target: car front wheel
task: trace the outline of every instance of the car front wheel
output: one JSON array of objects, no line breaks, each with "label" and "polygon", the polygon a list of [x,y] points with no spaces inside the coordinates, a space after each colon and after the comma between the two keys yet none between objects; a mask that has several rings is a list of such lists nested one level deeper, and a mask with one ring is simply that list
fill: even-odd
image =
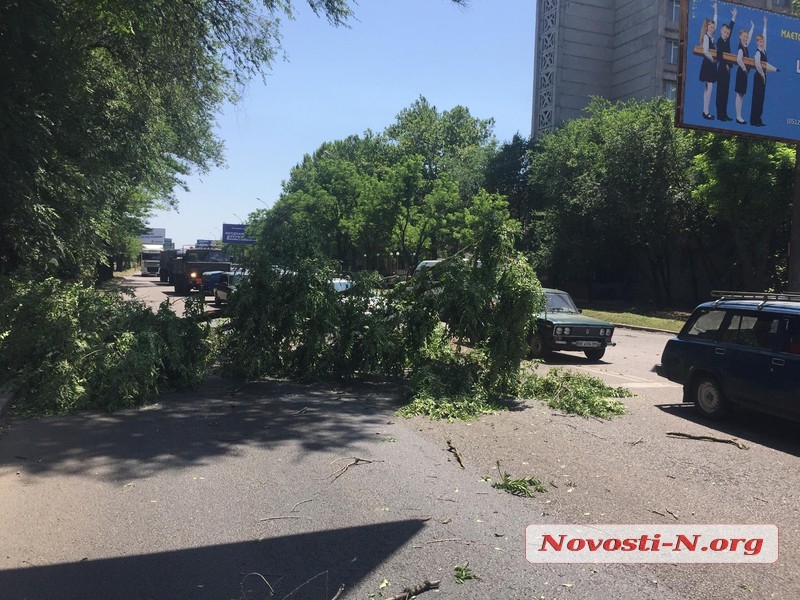
[{"label": "car front wheel", "polygon": [[532,332],[528,337],[528,341],[530,352],[530,356],[535,359],[543,359],[550,355],[550,350],[543,341],[540,335]]},{"label": "car front wheel", "polygon": [[584,353],[587,358],[592,361],[597,361],[601,360],[605,353],[605,348],[596,348],[584,350]]},{"label": "car front wheel", "polygon": [[724,417],[730,408],[727,400],[723,394],[718,383],[713,377],[706,375],[701,375],[695,382],[693,388],[693,398],[696,410],[703,416],[712,419],[718,420]]}]

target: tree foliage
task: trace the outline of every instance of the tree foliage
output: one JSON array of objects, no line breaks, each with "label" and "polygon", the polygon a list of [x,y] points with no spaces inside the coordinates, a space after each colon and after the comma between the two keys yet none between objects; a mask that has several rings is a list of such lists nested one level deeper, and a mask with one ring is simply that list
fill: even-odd
[{"label": "tree foliage", "polygon": [[[173,191],[189,172],[222,164],[222,145],[214,136],[215,114],[224,100],[234,100],[242,85],[270,64],[280,47],[280,16],[292,17],[292,2],[277,0],[196,0],[136,2],[129,0],[35,0],[0,3],[0,108],[0,194],[5,199],[0,208],[0,274],[21,268],[68,277],[86,275],[127,236],[137,236],[152,207],[174,201]],[[336,24],[345,23],[352,13],[346,0],[309,1],[312,9]]]},{"label": "tree foliage", "polygon": [[99,293],[93,288],[48,278],[37,282],[4,279],[1,284],[6,292],[0,299],[0,373],[5,387],[14,394],[14,408],[21,414],[57,414],[92,408],[114,410],[142,405],[163,391],[192,389],[202,382],[211,353],[208,339],[209,327],[197,326],[196,312],[184,317],[177,317],[165,301],[156,314],[143,303],[124,301],[113,291]]},{"label": "tree foliage", "polygon": [[[672,126],[672,104],[662,99],[641,103],[631,102],[616,105],[595,98],[588,107],[589,117],[572,121],[556,132],[543,138],[532,159],[532,181],[543,202],[544,214],[539,226],[541,260],[551,271],[585,280],[646,281],[648,289],[661,301],[668,300],[671,292],[670,278],[671,246],[681,228],[689,191],[686,173],[691,161],[691,136]],[[560,275],[556,283],[564,281],[565,275]]]}]

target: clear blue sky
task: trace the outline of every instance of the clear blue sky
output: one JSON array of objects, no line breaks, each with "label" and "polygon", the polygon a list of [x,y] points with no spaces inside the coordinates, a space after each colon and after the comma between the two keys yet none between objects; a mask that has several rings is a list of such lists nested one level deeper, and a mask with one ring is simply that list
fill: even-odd
[{"label": "clear blue sky", "polygon": [[361,0],[354,8],[356,18],[349,29],[333,27],[313,15],[304,0],[296,0],[297,19],[282,23],[283,45],[288,61],[277,60],[264,85],[260,80],[252,81],[240,105],[226,107],[218,120],[218,135],[224,142],[227,168],[188,178],[189,192],[178,191],[179,209],[154,213],[148,225],[164,228],[177,247],[195,243],[197,239],[220,239],[222,223],[246,222],[249,212],[275,204],[292,167],[325,142],[362,134],[368,129],[378,133],[394,122],[398,113],[423,96],[441,112],[462,104],[475,118],[495,118],[495,135],[500,142],[509,141],[515,133],[530,136],[532,106],[535,0],[470,0],[469,7],[460,7],[447,0]]}]

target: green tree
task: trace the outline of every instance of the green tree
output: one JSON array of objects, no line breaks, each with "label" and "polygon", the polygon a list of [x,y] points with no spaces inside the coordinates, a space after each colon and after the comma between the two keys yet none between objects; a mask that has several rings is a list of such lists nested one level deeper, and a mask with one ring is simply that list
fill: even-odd
[{"label": "green tree", "polygon": [[786,283],[787,253],[793,196],[795,149],[783,143],[717,135],[705,135],[700,138],[700,152],[694,160],[700,178],[693,195],[707,210],[709,215],[723,228],[728,270],[720,272],[720,280],[735,288],[760,290],[770,287],[783,287]]},{"label": "green tree", "polygon": [[566,275],[582,281],[607,280],[618,284],[644,281],[648,293],[661,303],[671,301],[674,245],[678,238],[690,198],[686,172],[691,163],[691,135],[672,126],[673,104],[663,99],[615,104],[595,98],[587,109],[589,117],[568,122],[556,132],[541,139],[532,158],[531,181],[544,206],[544,215],[538,226],[538,256],[558,284]]},{"label": "green tree", "polygon": [[[191,170],[204,170],[222,163],[222,146],[213,133],[216,113],[224,99],[235,100],[240,87],[270,64],[279,48],[280,15],[292,16],[292,2],[275,0],[200,0],[137,2],[130,0],[35,0],[0,3],[0,77],[4,82],[0,96],[0,193],[5,200],[0,207],[0,272],[9,272],[24,266],[39,272],[54,272],[64,276],[80,276],[92,270],[97,261],[104,261],[123,230],[136,235],[153,206],[174,201],[173,190]],[[312,8],[338,26],[352,15],[346,0],[309,1]]]}]

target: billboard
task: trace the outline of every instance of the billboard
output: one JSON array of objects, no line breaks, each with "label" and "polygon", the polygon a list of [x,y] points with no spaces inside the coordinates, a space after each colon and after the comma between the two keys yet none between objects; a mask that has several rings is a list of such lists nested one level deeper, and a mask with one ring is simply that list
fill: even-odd
[{"label": "billboard", "polygon": [[683,127],[781,140],[794,143],[800,140],[800,21],[798,17],[733,3],[708,0],[684,0],[681,27],[681,51],[676,124]]},{"label": "billboard", "polygon": [[140,238],[142,244],[159,244],[163,245],[165,240],[165,228],[152,228],[148,229],[146,233],[141,235]]},{"label": "billboard", "polygon": [[246,228],[246,224],[229,224],[223,223],[222,228],[222,244],[255,244],[256,240],[252,238],[246,237],[245,232]]}]

